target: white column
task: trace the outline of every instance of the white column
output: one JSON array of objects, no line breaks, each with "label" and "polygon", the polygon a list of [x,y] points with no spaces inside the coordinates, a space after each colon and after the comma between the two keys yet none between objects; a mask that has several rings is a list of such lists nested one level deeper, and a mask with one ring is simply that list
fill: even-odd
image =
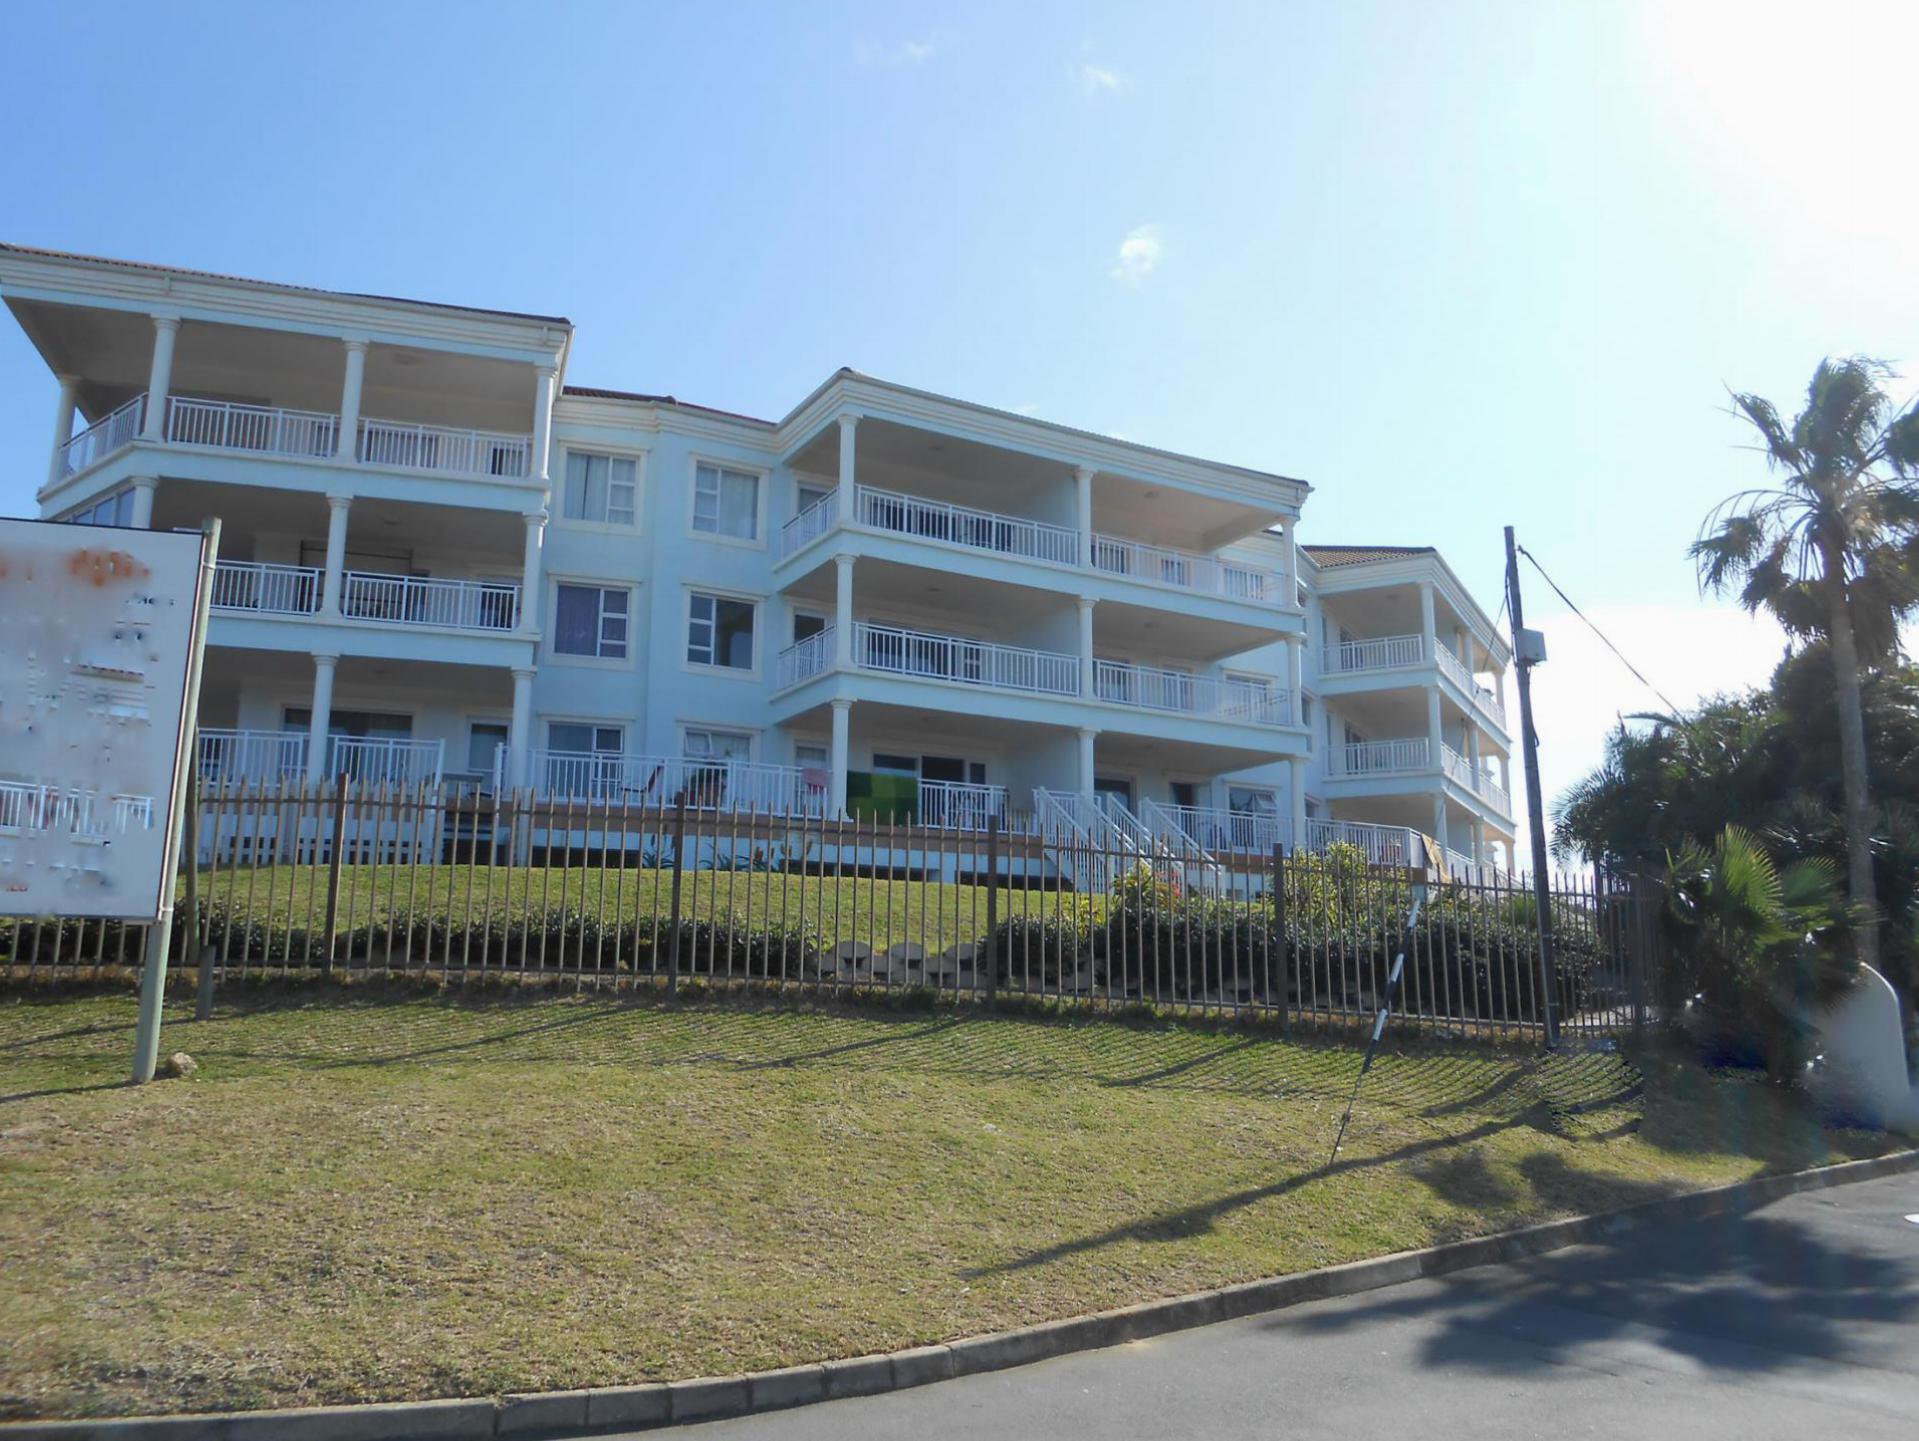
[{"label": "white column", "polygon": [[1508,798],[1510,804],[1511,792],[1510,757],[1502,753],[1500,757],[1501,785]]},{"label": "white column", "polygon": [[365,339],[350,338],[345,341],[345,364],[336,455],[339,460],[351,463],[357,458],[357,440],[363,393],[364,374],[368,343]]},{"label": "white column", "polygon": [[1076,526],[1079,536],[1079,564],[1085,570],[1093,567],[1093,502],[1092,485],[1094,470],[1090,467],[1082,466],[1076,468],[1074,473],[1076,489]]},{"label": "white column", "polygon": [[543,590],[543,534],[548,512],[542,511],[523,513],[525,532],[520,610],[520,631],[527,635],[536,636],[540,634],[540,607]]},{"label": "white column", "polygon": [[339,657],[333,654],[315,654],[314,658],[315,676],[311,702],[306,777],[309,783],[318,784],[327,779],[326,775],[329,725],[336,668]]},{"label": "white column", "polygon": [[1080,692],[1083,699],[1092,699],[1095,694],[1095,667],[1094,616],[1095,600],[1081,596],[1078,601],[1079,615]]},{"label": "white column", "polygon": [[1289,796],[1291,816],[1291,849],[1304,849],[1307,844],[1307,823],[1305,781],[1306,769],[1305,758],[1298,756],[1288,758]]},{"label": "white column", "polygon": [[1472,842],[1472,858],[1477,864],[1484,865],[1488,863],[1489,859],[1483,821],[1476,817],[1471,822]]},{"label": "white column", "polygon": [[130,524],[135,528],[151,530],[152,525],[155,497],[158,482],[156,477],[137,476],[132,478],[133,498]]},{"label": "white column", "polygon": [[1284,553],[1284,568],[1287,584],[1283,597],[1284,603],[1290,605],[1298,604],[1299,584],[1297,549],[1295,534],[1296,518],[1287,515],[1280,520]]},{"label": "white column", "polygon": [[838,463],[839,513],[842,522],[857,518],[859,512],[856,503],[856,447],[855,434],[860,415],[854,411],[838,415],[839,440]]},{"label": "white column", "polygon": [[73,428],[77,404],[78,378],[70,375],[58,376],[59,388],[52,451],[50,459],[48,479],[50,485],[59,482],[66,475],[65,447],[73,437]]},{"label": "white column", "polygon": [[1441,769],[1443,754],[1443,735],[1441,701],[1437,686],[1426,691],[1428,717],[1427,724],[1430,753],[1429,764],[1435,769]]},{"label": "white column", "polygon": [[1436,663],[1437,633],[1434,588],[1431,581],[1420,581],[1419,587],[1421,610],[1421,632],[1424,639],[1426,662]]},{"label": "white column", "polygon": [[851,668],[853,656],[853,581],[855,557],[849,554],[835,555],[836,581],[834,624],[834,665],[842,670]]},{"label": "white column", "polygon": [[1093,728],[1081,728],[1078,732],[1078,787],[1081,794],[1089,799],[1095,794],[1095,741],[1099,731]]},{"label": "white column", "polygon": [[142,434],[145,439],[157,441],[163,439],[166,402],[170,389],[177,336],[180,320],[175,316],[157,315],[153,317],[155,336],[147,395],[147,407]]},{"label": "white column", "polygon": [[532,478],[542,484],[547,484],[549,477],[549,458],[555,367],[543,364],[534,367],[535,379],[531,466]]},{"label": "white column", "polygon": [[1476,781],[1482,774],[1482,756],[1480,731],[1478,725],[1469,719],[1465,725],[1467,753]]},{"label": "white column", "polygon": [[1443,853],[1448,847],[1449,843],[1446,799],[1443,790],[1434,796],[1434,836]]},{"label": "white column", "polygon": [[533,669],[516,667],[512,670],[513,684],[512,710],[509,728],[506,782],[513,789],[523,788],[527,782],[527,767],[532,721],[532,687],[535,673]]},{"label": "white column", "polygon": [[850,714],[852,700],[834,698],[831,702],[832,716],[830,755],[830,815],[838,819],[846,815],[850,741]]},{"label": "white column", "polygon": [[1289,634],[1284,638],[1287,652],[1287,677],[1289,722],[1294,725],[1303,725],[1303,676],[1302,655],[1304,636]]},{"label": "white column", "polygon": [[326,497],[329,511],[321,610],[321,615],[337,619],[340,613],[348,519],[351,502],[351,496],[330,494]]}]

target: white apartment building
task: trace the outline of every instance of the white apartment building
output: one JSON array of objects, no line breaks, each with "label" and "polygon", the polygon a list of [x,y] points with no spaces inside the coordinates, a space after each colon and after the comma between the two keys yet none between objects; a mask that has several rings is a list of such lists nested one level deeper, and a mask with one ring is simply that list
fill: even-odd
[{"label": "white apartment building", "polygon": [[1153,449],[840,370],[779,420],[754,419],[671,398],[565,384],[572,325],[566,319],[334,292],[0,245],[0,294],[58,384],[42,517],[83,523],[191,528],[217,513],[224,528],[200,715],[202,774],[219,783],[346,775],[407,784],[452,780],[590,799],[898,816],[945,827],[1069,828],[1216,852],[1349,839],[1394,858],[1429,836],[1458,863],[1510,864],[1513,833],[1504,680],[1511,653],[1494,624],[1433,549],[1306,545],[1295,534],[1311,488],[1300,480]]}]

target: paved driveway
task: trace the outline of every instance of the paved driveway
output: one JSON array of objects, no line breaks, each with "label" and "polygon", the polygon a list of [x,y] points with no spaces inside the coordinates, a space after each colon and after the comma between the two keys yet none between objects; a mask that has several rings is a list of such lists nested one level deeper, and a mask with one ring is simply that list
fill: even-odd
[{"label": "paved driveway", "polygon": [[1491,1267],[913,1390],[677,1430],[687,1441],[995,1437],[1096,1438],[1475,1437],[1812,1438],[1919,1437],[1919,1223],[1919,1173],[1789,1198],[1747,1216],[1676,1226],[1508,1266]]}]

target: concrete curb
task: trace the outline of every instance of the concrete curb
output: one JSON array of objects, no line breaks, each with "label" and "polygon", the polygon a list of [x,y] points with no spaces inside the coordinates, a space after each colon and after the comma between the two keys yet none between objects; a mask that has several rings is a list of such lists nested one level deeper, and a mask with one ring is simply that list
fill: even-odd
[{"label": "concrete curb", "polygon": [[0,1424],[0,1441],[472,1441],[634,1429],[749,1414],[851,1396],[870,1395],[1032,1362],[1460,1270],[1533,1256],[1609,1237],[1652,1223],[1695,1220],[1755,1208],[1785,1196],[1919,1170],[1919,1149],[1882,1157],[1772,1176],[1490,1236],[887,1354],[858,1357],[747,1375],[478,1399],[458,1399],[253,1412]]}]

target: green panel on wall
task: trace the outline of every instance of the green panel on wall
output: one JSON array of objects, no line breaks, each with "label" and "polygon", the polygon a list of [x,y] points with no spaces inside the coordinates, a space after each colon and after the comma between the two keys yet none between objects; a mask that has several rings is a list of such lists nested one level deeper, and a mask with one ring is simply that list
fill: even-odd
[{"label": "green panel on wall", "polygon": [[847,780],[847,805],[849,814],[857,819],[913,823],[918,820],[918,782],[916,777],[898,774],[848,771]]}]

